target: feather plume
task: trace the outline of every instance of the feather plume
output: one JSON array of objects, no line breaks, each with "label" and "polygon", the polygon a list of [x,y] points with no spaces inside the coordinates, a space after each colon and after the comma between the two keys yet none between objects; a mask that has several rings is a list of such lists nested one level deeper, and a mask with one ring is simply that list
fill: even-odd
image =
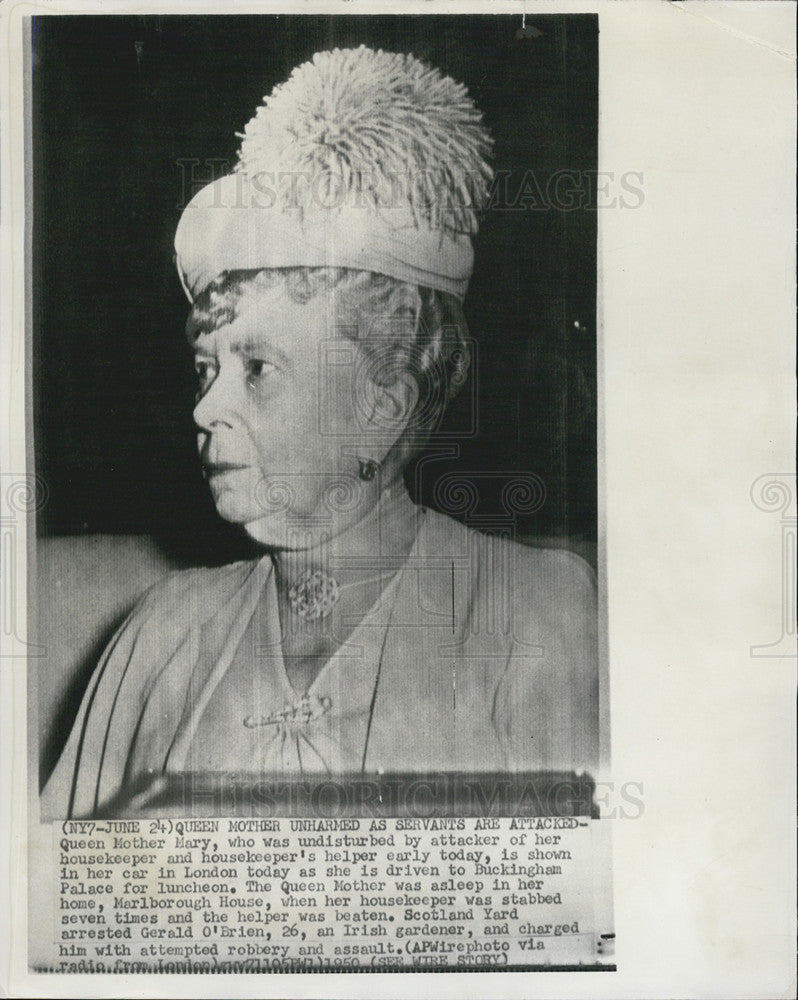
[{"label": "feather plume", "polygon": [[[465,86],[407,54],[393,53],[361,47],[318,52],[311,60],[295,68],[288,80],[273,90],[244,129],[237,166],[249,179],[263,173],[311,177],[311,193],[326,206],[357,199],[380,208],[407,205],[417,222],[435,230],[472,234],[477,231],[477,213],[485,204],[492,171],[487,160],[492,151],[492,140]],[[309,191],[296,181],[282,185],[279,194],[283,207],[303,209]]]}]

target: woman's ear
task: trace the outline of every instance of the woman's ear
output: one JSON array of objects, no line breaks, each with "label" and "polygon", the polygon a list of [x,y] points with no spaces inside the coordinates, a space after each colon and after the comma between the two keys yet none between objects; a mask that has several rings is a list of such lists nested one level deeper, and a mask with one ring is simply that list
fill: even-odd
[{"label": "woman's ear", "polygon": [[381,317],[371,327],[369,340],[360,374],[366,405],[361,411],[365,415],[368,432],[382,439],[389,450],[406,430],[413,418],[422,395],[423,381],[419,378],[418,359],[415,346],[419,328],[421,303],[416,289],[400,288],[391,303],[390,316]]},{"label": "woman's ear", "polygon": [[369,419],[369,428],[374,431],[398,438],[408,425],[417,406],[420,394],[417,380],[410,371],[403,370],[396,373],[389,383],[375,384],[372,389],[371,411]]}]

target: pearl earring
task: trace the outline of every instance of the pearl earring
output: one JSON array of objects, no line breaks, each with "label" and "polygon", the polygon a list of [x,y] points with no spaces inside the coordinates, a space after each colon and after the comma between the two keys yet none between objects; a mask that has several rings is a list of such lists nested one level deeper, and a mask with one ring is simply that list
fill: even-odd
[{"label": "pearl earring", "polygon": [[372,459],[358,459],[359,465],[359,476],[362,481],[367,482],[374,480],[380,467],[379,463]]}]

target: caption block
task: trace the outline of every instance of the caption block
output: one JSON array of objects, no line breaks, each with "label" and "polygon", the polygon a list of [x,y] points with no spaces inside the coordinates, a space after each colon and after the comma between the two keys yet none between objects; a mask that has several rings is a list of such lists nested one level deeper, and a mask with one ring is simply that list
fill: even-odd
[{"label": "caption block", "polygon": [[224,972],[439,969],[507,969],[537,966],[594,966],[601,961],[601,936],[594,915],[595,838],[599,821],[581,817],[502,818],[185,819],[70,821],[53,826],[53,853],[58,891],[52,916],[52,959],[47,969],[61,973]]}]

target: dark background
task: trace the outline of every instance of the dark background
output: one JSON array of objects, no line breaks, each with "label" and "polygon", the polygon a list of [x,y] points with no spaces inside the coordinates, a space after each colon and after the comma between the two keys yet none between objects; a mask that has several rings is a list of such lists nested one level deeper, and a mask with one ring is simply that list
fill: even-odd
[{"label": "dark background", "polygon": [[[217,517],[199,471],[191,416],[195,384],[183,330],[188,307],[173,264],[173,236],[182,205],[204,181],[233,168],[240,132],[264,96],[318,49],[360,45],[407,51],[466,84],[496,140],[494,167],[508,173],[506,192],[486,214],[476,241],[476,266],[465,306],[471,334],[478,342],[478,435],[462,437],[472,417],[468,391],[461,394],[445,420],[460,455],[424,465],[419,487],[410,469],[410,489],[432,504],[435,480],[450,471],[475,474],[481,501],[468,517],[488,525],[502,514],[500,489],[511,472],[533,472],[545,482],[546,499],[541,509],[518,518],[519,535],[584,543],[589,551],[596,536],[596,212],[589,174],[597,165],[598,93],[598,21],[594,15],[529,17],[523,37],[519,16],[261,16],[35,17],[33,25],[33,356],[36,471],[46,479],[50,497],[39,515],[39,532],[45,534],[151,533],[171,556],[188,561],[223,561],[245,554],[246,542]],[[551,179],[564,170],[576,172],[560,191],[583,190],[581,208],[552,203]],[[532,170],[538,187],[513,209],[526,170]],[[192,162],[195,187],[186,192]]]}]

